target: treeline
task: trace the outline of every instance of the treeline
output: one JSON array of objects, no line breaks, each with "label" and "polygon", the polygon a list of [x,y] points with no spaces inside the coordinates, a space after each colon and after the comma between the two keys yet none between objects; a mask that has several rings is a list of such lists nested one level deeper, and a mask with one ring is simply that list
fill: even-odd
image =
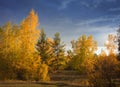
[{"label": "treeline", "polygon": [[36,14],[33,9],[29,14],[19,25],[13,24],[9,22],[5,24],[6,25],[0,27],[0,79],[3,80],[24,80],[39,81],[43,81],[50,80],[49,73],[54,73],[60,70],[68,69],[69,70],[78,70],[81,74],[85,74],[88,78],[89,85],[93,86],[94,87],[111,87],[116,84],[113,81],[113,79],[119,78],[120,68],[119,54],[115,54],[116,46],[116,40],[118,43],[118,53],[120,50],[120,40],[119,42],[120,36],[120,28],[118,31],[118,35],[117,37],[113,35],[108,35],[108,43],[104,44],[107,49],[109,53],[107,54],[103,49],[102,52],[98,55],[94,53],[97,49],[97,42],[93,39],[92,35],[88,36],[84,35],[80,36],[75,42],[75,40],[71,41],[72,49],[67,51],[67,54],[65,54],[65,45],[61,40],[60,35],[58,32],[54,34],[54,38],[47,37],[45,31],[44,33],[44,29],[38,29],[39,25],[39,22],[37,14]]},{"label": "treeline", "polygon": [[29,14],[19,25],[13,24],[12,24],[9,22],[5,24],[6,25],[0,27],[0,79],[3,80],[11,79],[28,80],[49,80],[48,71],[53,72],[51,71],[55,71],[59,69],[63,69],[65,67],[66,63],[65,54],[64,55],[65,49],[65,45],[61,43],[60,33],[55,33],[53,40],[52,38],[47,38],[43,28],[42,30],[38,29],[39,25],[39,22],[37,14],[36,14],[33,9]]}]

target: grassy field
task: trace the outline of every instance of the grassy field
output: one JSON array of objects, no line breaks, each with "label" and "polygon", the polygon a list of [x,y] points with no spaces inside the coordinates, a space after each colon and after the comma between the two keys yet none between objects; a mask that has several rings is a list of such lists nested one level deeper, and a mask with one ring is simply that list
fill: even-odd
[{"label": "grassy field", "polygon": [[16,82],[12,81],[8,82],[10,81],[6,81],[4,82],[0,82],[0,87],[59,87],[53,84],[49,85],[51,84],[42,83],[28,82]]},{"label": "grassy field", "polygon": [[[60,82],[59,84],[36,84],[36,83],[33,84],[33,83],[32,84],[24,83],[23,85],[22,83],[10,83],[8,84],[8,83],[3,83],[2,84],[0,83],[0,87],[79,87],[80,86],[66,85],[66,84],[61,84]],[[80,87],[81,87],[81,86]]]},{"label": "grassy field", "polygon": [[0,84],[0,87],[58,87],[54,85],[46,85],[34,84]]},{"label": "grassy field", "polygon": [[0,83],[0,87],[82,87],[77,84],[67,82],[63,81],[55,81],[41,82],[29,82],[21,81],[23,82],[19,81],[1,81]]},{"label": "grassy field", "polygon": [[[37,82],[33,81],[22,81],[14,80],[16,81],[11,80],[7,81],[9,80],[5,81],[0,81],[0,87],[88,87],[88,83],[89,84],[87,80],[87,77],[84,75],[80,75],[79,72],[75,71],[72,71],[64,70],[59,72],[51,74],[50,75],[51,80],[49,81],[44,81],[46,82],[42,81]],[[114,81],[117,83],[120,83],[119,81],[120,81],[119,79]],[[119,87],[120,87],[120,86],[116,86]]]},{"label": "grassy field", "polygon": [[23,82],[19,81],[1,81],[0,83],[0,87],[80,87],[73,84],[72,85],[64,82],[57,81],[43,82],[27,82],[21,81]]}]

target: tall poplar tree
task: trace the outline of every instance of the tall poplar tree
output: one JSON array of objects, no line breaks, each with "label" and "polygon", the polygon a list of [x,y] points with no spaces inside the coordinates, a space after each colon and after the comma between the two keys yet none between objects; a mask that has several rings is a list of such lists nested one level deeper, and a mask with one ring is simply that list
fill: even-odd
[{"label": "tall poplar tree", "polygon": [[36,13],[35,13],[33,9],[28,16],[23,20],[19,26],[14,24],[14,25],[9,22],[2,27],[0,27],[0,79],[12,79],[29,80],[44,80],[49,79],[48,76],[48,66],[44,65],[46,64],[41,64],[41,59],[37,52],[35,47],[37,43],[39,36],[40,31],[38,30],[38,26],[39,22],[38,21],[38,17]]},{"label": "tall poplar tree", "polygon": [[97,45],[96,41],[94,41],[92,36],[91,35],[87,37],[86,35],[82,35],[80,38],[79,37],[77,41],[72,40],[74,41],[71,41],[72,46],[73,50],[73,53],[74,55],[72,59],[71,64],[74,69],[76,69],[80,70],[80,72],[84,71],[84,70],[87,65],[87,64],[91,64],[95,61],[93,60],[91,60],[94,56],[95,53],[94,53],[97,49]]},{"label": "tall poplar tree", "polygon": [[[35,58],[36,54],[37,56],[35,46],[36,46],[38,38],[39,38],[39,34],[40,32],[38,28],[39,22],[37,14],[33,11],[35,10],[31,10],[31,11],[27,17],[21,22],[19,31],[18,36],[19,34],[20,47],[19,58],[19,62],[18,60],[16,65],[18,66],[18,78],[24,79],[28,79],[32,78],[33,73],[34,75],[33,70],[34,70],[33,67],[35,66],[32,66],[36,63],[35,60],[39,60]],[[36,67],[38,65],[37,63]]]},{"label": "tall poplar tree", "polygon": [[[15,61],[16,61],[18,57],[19,45],[19,41],[17,41],[18,38],[16,36],[16,32],[18,27],[15,28],[14,24],[13,26],[9,21],[8,23],[4,25],[1,29],[0,42],[0,72],[2,73],[1,75],[3,76],[0,76],[3,80],[5,78],[9,78],[9,79],[13,77],[15,76],[13,76],[15,72],[14,73],[15,68],[15,64],[16,66]],[[8,73],[9,71],[9,75]]]}]

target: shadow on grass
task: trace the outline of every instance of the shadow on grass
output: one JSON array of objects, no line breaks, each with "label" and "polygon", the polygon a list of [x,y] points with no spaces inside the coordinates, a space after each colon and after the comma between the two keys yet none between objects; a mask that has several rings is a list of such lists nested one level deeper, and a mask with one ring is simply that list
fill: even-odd
[{"label": "shadow on grass", "polygon": [[14,82],[0,82],[0,87],[82,87],[84,86],[80,86],[77,84],[73,84],[61,82],[16,82],[12,81]]}]

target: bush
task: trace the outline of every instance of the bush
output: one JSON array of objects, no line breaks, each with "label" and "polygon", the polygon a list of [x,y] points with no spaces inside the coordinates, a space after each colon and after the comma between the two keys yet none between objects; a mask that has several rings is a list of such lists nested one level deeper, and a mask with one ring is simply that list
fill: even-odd
[{"label": "bush", "polygon": [[99,57],[96,61],[94,65],[94,68],[88,71],[89,82],[91,86],[92,87],[114,87],[115,85],[112,80],[116,78],[117,78],[118,68],[118,62],[115,56],[106,56],[104,57]]},{"label": "bush", "polygon": [[35,80],[37,81],[42,80],[40,81],[45,81],[50,79],[48,75],[48,66],[45,64],[41,64],[38,68],[36,74]]}]

